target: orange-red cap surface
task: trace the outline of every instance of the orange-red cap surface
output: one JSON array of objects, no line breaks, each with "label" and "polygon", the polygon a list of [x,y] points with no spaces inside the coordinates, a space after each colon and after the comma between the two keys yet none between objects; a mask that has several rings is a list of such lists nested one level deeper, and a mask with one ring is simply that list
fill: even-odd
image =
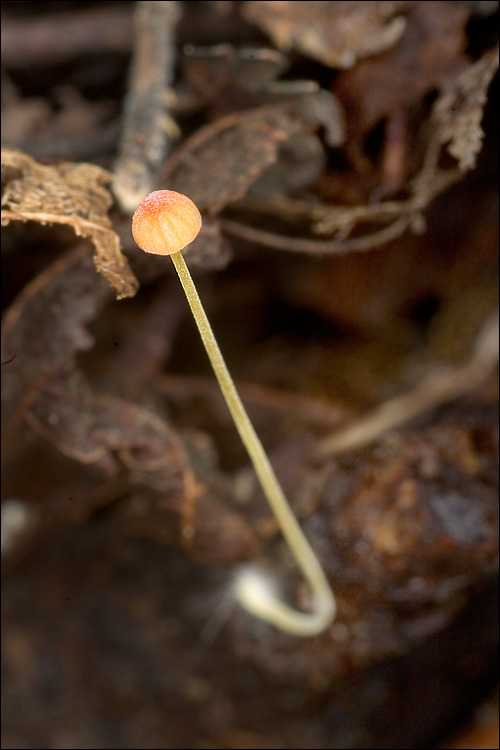
[{"label": "orange-red cap surface", "polygon": [[180,251],[193,241],[201,230],[202,220],[199,210],[192,200],[182,194],[167,190],[159,190],[151,193],[144,199],[135,212],[132,221],[132,232],[134,239],[139,247],[146,252],[161,255],[169,255]]}]

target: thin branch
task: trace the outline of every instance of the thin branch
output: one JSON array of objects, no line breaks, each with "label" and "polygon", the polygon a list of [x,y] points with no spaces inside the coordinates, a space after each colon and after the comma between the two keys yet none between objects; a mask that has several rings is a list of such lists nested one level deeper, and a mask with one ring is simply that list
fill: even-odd
[{"label": "thin branch", "polygon": [[298,252],[308,254],[318,254],[322,253],[339,254],[358,251],[367,251],[377,246],[381,246],[402,235],[412,223],[412,216],[402,216],[391,224],[374,233],[346,240],[317,240],[283,236],[245,225],[238,222],[226,219],[221,220],[222,229],[229,233],[250,241],[280,250]]},{"label": "thin branch", "polygon": [[[297,415],[303,420],[320,425],[332,427],[346,422],[350,414],[345,408],[327,403],[322,400],[296,393],[288,392],[277,388],[250,383],[244,383],[238,382],[237,387],[243,401],[269,409]],[[220,398],[220,391],[215,382],[211,379],[199,376],[177,376],[169,374],[155,377],[155,388],[164,393],[173,393],[191,397]]]},{"label": "thin branch", "polygon": [[39,67],[63,63],[81,57],[92,55],[103,51],[126,54],[130,51],[132,38],[132,16],[130,4],[114,3],[104,7],[74,8],[66,12],[49,13],[44,9],[36,16],[32,10],[28,22],[25,17],[21,18],[10,17],[7,12],[3,13],[1,41],[2,45],[2,64],[8,69],[18,69],[35,70]]},{"label": "thin branch", "polygon": [[372,442],[387,432],[436,407],[466,394],[484,382],[497,366],[499,355],[499,319],[497,311],[484,325],[478,337],[471,358],[464,364],[431,376],[409,393],[390,399],[352,425],[320,442],[320,451],[322,455],[330,455],[357,448]]},{"label": "thin branch", "polygon": [[180,15],[179,3],[165,0],[144,0],[137,3],[136,20],[136,45],[131,69],[130,88],[125,104],[123,131],[119,155],[114,171],[113,190],[123,210],[127,213],[132,213],[142,200],[154,187],[154,175],[165,159],[167,148],[167,90],[172,81],[175,58],[174,30]]}]

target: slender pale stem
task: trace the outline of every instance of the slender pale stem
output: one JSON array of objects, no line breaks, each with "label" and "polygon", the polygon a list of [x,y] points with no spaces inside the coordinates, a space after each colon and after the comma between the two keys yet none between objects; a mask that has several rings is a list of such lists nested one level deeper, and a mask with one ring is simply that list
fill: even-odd
[{"label": "slender pale stem", "polygon": [[230,375],[201,302],[188,268],[181,251],[170,255],[180,279],[211,363],[241,438],[248,452],[264,492],[283,534],[302,572],[313,592],[313,611],[309,613],[297,611],[272,595],[267,590],[255,584],[255,577],[242,575],[236,586],[236,594],[242,606],[254,615],[271,623],[286,632],[299,636],[310,636],[322,632],[333,621],[336,611],[334,595],[316,556],[309,544],[292,512],[260,441],[251,423]]}]

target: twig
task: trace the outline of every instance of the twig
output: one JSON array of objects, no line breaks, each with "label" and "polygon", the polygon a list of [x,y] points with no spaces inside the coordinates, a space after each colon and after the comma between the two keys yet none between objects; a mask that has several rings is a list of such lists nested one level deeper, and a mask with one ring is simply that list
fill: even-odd
[{"label": "twig", "polygon": [[366,445],[390,430],[400,426],[418,415],[467,393],[480,384],[492,373],[498,362],[499,352],[499,319],[497,311],[484,325],[477,339],[472,356],[469,361],[459,367],[449,368],[444,372],[431,376],[411,392],[391,399],[381,405],[369,414],[340,432],[323,440],[320,444],[320,452],[324,455],[334,454]]},{"label": "twig", "polygon": [[132,38],[132,15],[128,4],[115,3],[106,7],[74,8],[67,12],[48,13],[43,9],[38,16],[29,15],[29,22],[24,18],[15,19],[4,13],[2,19],[2,64],[8,69],[35,69],[41,66],[57,64],[102,51],[125,53],[130,51]]},{"label": "twig", "polygon": [[145,0],[137,3],[136,20],[136,44],[131,70],[130,89],[125,102],[123,130],[119,156],[114,171],[113,189],[122,209],[131,214],[142,200],[154,187],[154,175],[164,160],[167,149],[167,90],[172,80],[175,55],[173,34],[180,12],[178,2]]},{"label": "twig", "polygon": [[327,240],[317,240],[284,236],[269,232],[242,224],[238,222],[222,218],[221,225],[223,230],[247,240],[280,250],[284,250],[309,254],[316,254],[325,253],[338,254],[357,251],[366,251],[385,244],[391,240],[403,234],[412,223],[412,216],[402,216],[391,224],[374,233],[342,241],[333,239]]},{"label": "twig", "polygon": [[70,161],[86,161],[94,159],[104,152],[113,150],[120,133],[120,126],[118,121],[113,121],[103,125],[87,134],[80,134],[63,138],[57,137],[49,137],[38,140],[31,140],[11,142],[6,141],[2,142],[5,147],[15,149],[28,154],[36,159],[60,159]]},{"label": "twig", "polygon": [[[420,175],[414,180],[413,195],[405,201],[389,201],[370,205],[322,207],[316,206],[310,208],[314,218],[314,231],[321,233],[338,230],[345,235],[349,234],[358,223],[365,222],[379,222],[394,219],[391,223],[377,231],[352,238],[339,236],[326,240],[291,237],[280,235],[250,226],[228,219],[221,219],[221,227],[228,232],[244,239],[277,249],[308,254],[341,254],[351,252],[364,252],[383,245],[400,236],[409,228],[419,233],[424,222],[422,211],[434,197],[459,179],[461,173],[457,170],[450,170],[446,172],[434,172],[432,185],[420,179]],[[284,213],[279,205],[276,210],[271,202],[267,212]],[[306,204],[298,202],[297,213],[304,215]],[[252,208],[250,200],[242,201],[243,208]],[[254,204],[254,208],[258,210],[263,208],[262,204]],[[288,208],[293,207],[290,201]]]},{"label": "twig", "polygon": [[[250,383],[238,383],[238,390],[244,401],[266,408],[298,415],[303,420],[320,425],[332,427],[346,422],[349,417],[349,411],[339,406],[335,406],[324,401],[300,394],[288,392],[277,388]],[[220,392],[216,384],[210,379],[199,376],[175,376],[170,374],[158,376],[155,380],[155,387],[161,392],[185,394],[191,397],[220,397]]]}]

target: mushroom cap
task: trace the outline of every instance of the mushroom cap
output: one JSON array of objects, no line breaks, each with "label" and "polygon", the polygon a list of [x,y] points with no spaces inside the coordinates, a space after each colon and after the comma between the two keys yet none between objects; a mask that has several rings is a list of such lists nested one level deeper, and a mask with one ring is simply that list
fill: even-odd
[{"label": "mushroom cap", "polygon": [[184,195],[171,190],[159,190],[151,193],[143,200],[135,212],[132,221],[132,234],[137,245],[145,252],[161,255],[169,255],[180,251],[193,241],[199,233],[202,223],[201,214],[193,201]]}]

